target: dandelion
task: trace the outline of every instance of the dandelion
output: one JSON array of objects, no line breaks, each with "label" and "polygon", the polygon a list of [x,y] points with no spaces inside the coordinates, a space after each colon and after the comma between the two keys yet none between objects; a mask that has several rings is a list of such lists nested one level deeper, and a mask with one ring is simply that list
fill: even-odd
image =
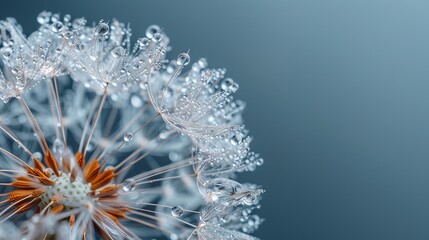
[{"label": "dandelion", "polygon": [[209,69],[205,58],[191,64],[190,51],[183,52],[175,60],[167,60],[166,54],[170,48],[169,39],[163,30],[155,25],[149,26],[145,35],[132,44],[130,26],[115,20],[88,25],[84,18],[72,19],[70,15],[61,16],[44,11],[36,18],[40,25],[38,30],[26,37],[15,20],[10,18],[0,22],[0,97],[3,101],[0,113],[0,176],[1,182],[0,205],[0,239],[140,239],[164,237],[171,239],[257,239],[249,235],[264,221],[252,212],[260,207],[259,200],[263,191],[258,185],[236,182],[235,177],[238,172],[252,171],[264,161],[249,149],[251,138],[243,125],[241,115],[245,105],[231,96],[239,87],[231,78],[225,78],[225,69]]}]

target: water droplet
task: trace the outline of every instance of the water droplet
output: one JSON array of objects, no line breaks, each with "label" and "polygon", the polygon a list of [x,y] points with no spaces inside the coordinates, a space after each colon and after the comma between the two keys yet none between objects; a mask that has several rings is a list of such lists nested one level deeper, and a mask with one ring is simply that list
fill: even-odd
[{"label": "water droplet", "polygon": [[146,34],[147,38],[151,39],[153,38],[155,34],[160,32],[160,27],[156,25],[152,25],[148,27],[146,31]]},{"label": "water droplet", "polygon": [[4,59],[9,59],[11,57],[12,53],[12,49],[8,48],[7,48],[2,51],[2,55]]},{"label": "water droplet", "polygon": [[221,89],[227,91],[225,90],[229,90],[229,89],[232,85],[234,82],[231,78],[227,78],[223,80],[221,84]]},{"label": "water droplet", "polygon": [[66,39],[71,39],[73,36],[73,32],[69,31],[65,31],[67,32],[64,32],[62,36]]},{"label": "water droplet", "polygon": [[64,147],[65,148],[64,144],[61,140],[57,138],[57,140],[56,138],[53,144],[53,151],[56,153],[60,153],[61,155],[64,151]]},{"label": "water droplet", "polygon": [[149,45],[150,41],[150,39],[146,38],[140,38],[138,41],[140,47],[143,48]]},{"label": "water droplet", "polygon": [[67,14],[66,15],[65,14],[63,18],[64,22],[69,22],[71,19],[71,15]]},{"label": "water droplet", "polygon": [[142,100],[139,96],[135,95],[133,97],[132,95],[130,102],[131,100],[131,105],[136,108],[138,108],[142,106],[143,105],[143,101]]},{"label": "water droplet", "polygon": [[178,240],[179,238],[177,234],[175,233],[171,233],[170,236],[170,240]]},{"label": "water droplet", "polygon": [[38,20],[39,24],[43,24],[41,25],[48,23],[50,18],[51,13],[47,12],[48,11],[45,11],[41,12],[37,17],[37,22]]},{"label": "water droplet", "polygon": [[179,55],[177,59],[177,65],[181,66],[185,66],[189,64],[190,60],[190,57],[188,53],[183,53],[179,54]]},{"label": "water droplet", "polygon": [[50,174],[51,175],[55,174],[55,173],[51,168],[47,168],[46,167],[45,172]]},{"label": "water droplet", "polygon": [[249,193],[244,197],[243,202],[243,203],[247,205],[252,205],[255,201],[256,199],[256,195],[252,193]]},{"label": "water droplet", "polygon": [[33,215],[31,219],[32,222],[34,223],[38,223],[41,219],[40,215],[38,214],[34,215]]},{"label": "water droplet", "polygon": [[112,56],[116,58],[122,57],[125,56],[126,52],[124,48],[120,46],[118,46],[114,48],[111,52]]},{"label": "water droplet", "polygon": [[206,68],[208,65],[207,60],[204,58],[200,58],[202,59],[199,59],[197,63],[198,63],[199,67],[202,69]]},{"label": "water droplet", "polygon": [[125,133],[123,138],[125,142],[128,142],[132,140],[133,138],[133,133],[132,132],[128,132],[126,133]]},{"label": "water droplet", "polygon": [[84,45],[80,42],[76,42],[75,45],[74,44],[76,50],[79,51],[83,51],[85,49]]},{"label": "water droplet", "polygon": [[128,192],[133,191],[136,187],[136,181],[134,179],[130,178],[129,178],[125,180],[122,185],[123,185],[122,189],[126,192]]},{"label": "water droplet", "polygon": [[16,75],[19,74],[20,74],[20,69],[16,67],[12,68],[11,72]]},{"label": "water droplet", "polygon": [[33,155],[36,159],[41,160],[42,158],[42,154],[39,152],[34,152]]},{"label": "water droplet", "polygon": [[220,196],[230,196],[236,193],[241,191],[242,187],[243,186],[239,183],[235,181],[229,179],[221,178],[217,178],[210,180],[206,185],[206,189],[212,196],[215,199]]},{"label": "water droplet", "polygon": [[182,207],[180,206],[174,206],[173,208],[172,206],[171,212],[172,216],[176,217],[177,218],[183,215],[184,211]]},{"label": "water droplet", "polygon": [[59,32],[63,30],[64,28],[64,27],[63,23],[58,21],[59,22],[54,22],[56,23],[52,24],[51,30],[54,32]]},{"label": "water droplet", "polygon": [[99,36],[104,35],[106,35],[109,31],[109,27],[106,23],[100,22],[95,29],[95,35]]},{"label": "water droplet", "polygon": [[242,143],[243,137],[241,133],[236,133],[231,137],[230,141],[231,139],[231,144],[233,145],[237,145]]},{"label": "water droplet", "polygon": [[162,35],[159,33],[155,33],[152,39],[153,39],[154,42],[158,42],[162,40]]},{"label": "water droplet", "polygon": [[76,18],[78,19],[74,19],[72,25],[73,28],[75,29],[79,29],[83,27],[86,23],[86,19],[84,18]]},{"label": "water droplet", "polygon": [[238,90],[239,86],[236,82],[233,82],[229,88],[232,92],[236,92]]},{"label": "water droplet", "polygon": [[52,23],[53,21],[54,23],[59,21],[60,19],[60,15],[56,13],[52,15],[51,19]]}]

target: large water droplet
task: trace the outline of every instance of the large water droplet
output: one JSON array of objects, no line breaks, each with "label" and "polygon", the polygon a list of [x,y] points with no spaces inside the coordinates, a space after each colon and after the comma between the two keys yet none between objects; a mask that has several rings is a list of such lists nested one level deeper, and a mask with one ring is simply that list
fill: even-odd
[{"label": "large water droplet", "polygon": [[183,208],[180,206],[174,206],[173,208],[172,206],[171,212],[172,216],[177,217],[175,218],[182,216],[184,212]]},{"label": "large water droplet", "polygon": [[130,178],[126,179],[123,183],[123,188],[122,186],[123,191],[128,192],[133,191],[136,187],[136,181],[134,179]]},{"label": "large water droplet", "polygon": [[128,132],[126,133],[125,133],[123,138],[125,142],[128,142],[132,140],[134,135],[133,134],[132,132]]},{"label": "large water droplet", "polygon": [[99,36],[104,35],[106,35],[109,31],[109,27],[106,23],[100,22],[95,29],[95,35]]},{"label": "large water droplet", "polygon": [[111,52],[112,56],[116,58],[122,57],[125,56],[126,52],[124,48],[120,46],[118,46],[114,48]]},{"label": "large water droplet", "polygon": [[181,66],[185,66],[189,64],[190,60],[190,57],[188,53],[183,53],[179,54],[179,55],[177,59],[177,65]]},{"label": "large water droplet", "polygon": [[207,190],[214,199],[215,199],[221,196],[230,196],[236,193],[241,191],[242,187],[242,185],[235,181],[229,179],[223,178],[217,178],[210,180],[206,185],[206,192]]}]

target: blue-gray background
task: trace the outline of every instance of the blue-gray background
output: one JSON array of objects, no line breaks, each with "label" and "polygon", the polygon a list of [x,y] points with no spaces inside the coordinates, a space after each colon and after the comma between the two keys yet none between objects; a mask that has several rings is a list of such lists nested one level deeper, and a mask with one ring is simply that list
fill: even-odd
[{"label": "blue-gray background", "polygon": [[264,156],[265,165],[253,173],[244,175],[242,179],[261,184],[267,190],[260,213],[267,220],[256,234],[263,239],[360,239],[429,239],[429,1],[420,0],[292,0],[214,0],[210,1],[194,0],[164,0],[42,1],[15,0],[1,2],[0,17],[15,16],[28,33],[36,28],[36,15],[43,9],[55,12],[69,13],[74,17],[84,16],[91,22],[115,17],[124,22],[130,22],[135,36],[143,35],[147,26],[155,23],[163,27],[171,39],[174,49],[170,56],[175,57],[180,52],[190,49],[192,58],[207,57],[211,66],[229,68],[229,75],[241,84],[238,97],[247,101],[246,124],[255,138],[252,148]]}]

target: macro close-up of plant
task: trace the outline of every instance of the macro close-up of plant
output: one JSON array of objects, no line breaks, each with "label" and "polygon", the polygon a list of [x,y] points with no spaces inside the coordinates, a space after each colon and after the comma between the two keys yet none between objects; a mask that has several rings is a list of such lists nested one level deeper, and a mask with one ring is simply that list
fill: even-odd
[{"label": "macro close-up of plant", "polygon": [[251,139],[242,119],[245,102],[232,98],[239,85],[226,75],[224,68],[209,68],[205,58],[192,61],[189,49],[169,59],[170,39],[161,26],[149,25],[144,36],[134,36],[128,23],[123,23],[115,19],[91,23],[82,18],[43,11],[37,17],[39,28],[31,34],[24,34],[22,27],[13,17],[0,21],[0,129],[0,174],[1,181],[0,206],[0,239],[54,239],[58,240],[99,239],[246,240],[258,239],[252,235],[264,220],[257,215],[263,190],[258,184],[238,182],[237,175],[242,172],[253,171],[264,162],[262,158],[250,150]]}]

